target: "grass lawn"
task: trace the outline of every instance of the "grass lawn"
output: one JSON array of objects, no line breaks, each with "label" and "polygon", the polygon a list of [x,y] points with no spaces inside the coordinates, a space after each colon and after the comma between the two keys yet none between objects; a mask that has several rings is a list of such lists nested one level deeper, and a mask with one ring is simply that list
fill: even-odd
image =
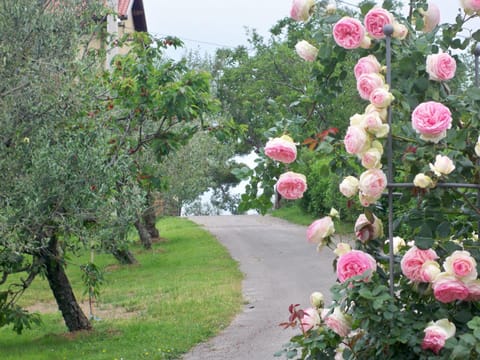
[{"label": "grass lawn", "polygon": [[[308,226],[314,221],[318,219],[318,218],[304,212],[299,206],[295,205],[291,205],[287,206],[284,206],[278,209],[272,210],[269,215],[283,219],[296,224],[301,225]],[[340,221],[335,221],[335,232],[338,234],[344,235],[352,233],[354,227],[352,223],[347,223]]]},{"label": "grass lawn", "polygon": [[[207,232],[188,220],[180,218],[165,218],[156,223],[166,241],[154,244],[153,251],[146,251],[139,247],[132,248],[140,265],[124,266],[118,265],[112,255],[96,254],[96,264],[105,270],[106,283],[102,286],[100,299],[93,314],[101,319],[93,322],[94,328],[93,332],[73,334],[68,333],[45,279],[37,278],[22,298],[22,304],[48,312],[42,316],[43,324],[18,335],[9,328],[0,328],[0,359],[4,360],[107,359],[111,360],[164,359],[175,359],[198,343],[214,335],[229,324],[242,305],[241,283],[242,275],[236,262],[232,260],[227,251]],[[88,262],[88,254],[80,258],[72,258],[67,270],[78,300],[86,303],[79,265]]]}]

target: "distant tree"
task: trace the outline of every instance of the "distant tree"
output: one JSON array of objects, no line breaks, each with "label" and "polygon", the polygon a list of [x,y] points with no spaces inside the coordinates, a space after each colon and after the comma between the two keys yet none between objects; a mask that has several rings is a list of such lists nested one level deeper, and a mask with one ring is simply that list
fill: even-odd
[{"label": "distant tree", "polygon": [[[178,150],[165,157],[160,166],[159,170],[167,180],[167,189],[161,193],[163,200],[172,208],[176,209],[177,215],[180,215],[181,211],[184,206],[192,203],[203,193],[209,189],[218,193],[223,193],[228,194],[228,189],[235,185],[240,181],[231,174],[231,169],[236,165],[233,159],[234,153],[233,146],[222,144],[213,136],[207,132],[197,132],[188,143]],[[224,202],[220,201],[217,204],[220,208]]]},{"label": "distant tree", "polygon": [[105,106],[111,109],[112,150],[112,161],[126,153],[134,160],[138,183],[147,193],[147,208],[138,217],[134,223],[144,247],[150,249],[152,244],[152,236],[159,237],[156,227],[152,193],[156,190],[164,190],[164,179],[156,173],[151,151],[159,162],[166,156],[186,144],[197,131],[205,126],[205,115],[214,110],[216,105],[210,90],[210,74],[205,71],[190,68],[184,60],[177,62],[164,57],[164,49],[170,46],[178,47],[182,45],[178,39],[170,37],[164,38],[156,38],[146,33],[134,33],[120,40],[118,46],[129,46],[128,54],[116,56],[113,60],[112,71],[105,74],[105,84],[109,91]]}]

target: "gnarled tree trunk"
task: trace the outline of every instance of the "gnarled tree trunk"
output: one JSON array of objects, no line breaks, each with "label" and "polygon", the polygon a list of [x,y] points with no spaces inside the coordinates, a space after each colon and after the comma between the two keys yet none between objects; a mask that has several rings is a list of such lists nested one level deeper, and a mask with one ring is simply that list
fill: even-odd
[{"label": "gnarled tree trunk", "polygon": [[134,224],[138,232],[140,239],[140,241],[144,248],[148,250],[151,249],[152,245],[152,239],[146,227],[142,222],[141,219],[136,219],[138,220]]},{"label": "gnarled tree trunk", "polygon": [[41,252],[41,256],[46,268],[46,276],[58,306],[63,316],[66,325],[70,331],[89,330],[92,328],[90,322],[83,312],[78,303],[73,292],[73,290],[64,269],[58,247],[58,242],[56,236],[52,236],[49,241],[48,248]]},{"label": "gnarled tree trunk", "polygon": [[130,265],[138,263],[138,262],[131,251],[127,249],[122,249],[116,248],[111,251],[112,254],[119,263],[126,265]]},{"label": "gnarled tree trunk", "polygon": [[152,204],[143,212],[142,217],[142,219],[145,227],[149,234],[152,239],[156,239],[160,238],[160,235],[158,230],[156,227],[156,217],[155,210]]}]

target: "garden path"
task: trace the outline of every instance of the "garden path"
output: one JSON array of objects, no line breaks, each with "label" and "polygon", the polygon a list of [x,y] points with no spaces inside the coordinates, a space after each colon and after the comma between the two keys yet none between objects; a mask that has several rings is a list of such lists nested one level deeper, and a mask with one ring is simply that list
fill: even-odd
[{"label": "garden path", "polygon": [[228,250],[233,258],[239,262],[241,271],[246,275],[242,284],[245,303],[243,311],[216,337],[207,342],[200,344],[184,356],[183,360],[256,360],[279,359],[273,356],[292,336],[298,333],[298,329],[284,329],[277,324],[288,320],[288,305],[300,303],[302,307],[309,307],[309,295],[314,291],[321,291],[329,302],[329,289],[336,279],[332,267],[333,253],[329,248],[316,253],[316,246],[306,242],[306,227],[292,224],[270,216],[248,215],[239,216],[200,216],[190,217],[191,220],[203,226],[214,235]]}]

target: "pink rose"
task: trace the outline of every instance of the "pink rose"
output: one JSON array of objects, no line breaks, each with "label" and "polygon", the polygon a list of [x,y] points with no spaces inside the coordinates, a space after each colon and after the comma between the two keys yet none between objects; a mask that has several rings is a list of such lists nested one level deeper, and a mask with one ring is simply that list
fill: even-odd
[{"label": "pink rose", "polygon": [[325,316],[324,319],[326,325],[337,334],[342,337],[344,337],[348,335],[351,329],[352,321],[350,317],[342,312],[339,307],[335,307],[333,313]]},{"label": "pink rose", "polygon": [[428,2],[428,5],[426,13],[423,9],[418,10],[420,11],[420,12],[423,16],[424,26],[422,30],[423,32],[427,33],[433,31],[439,23],[440,21],[440,11],[437,5],[433,4],[435,3]]},{"label": "pink rose", "polygon": [[377,108],[385,108],[389,106],[394,99],[393,95],[384,87],[376,87],[370,94],[369,101]]},{"label": "pink rose", "polygon": [[369,254],[359,250],[353,250],[343,255],[338,258],[336,271],[338,279],[342,283],[348,279],[355,276],[362,275],[366,275],[365,281],[368,281],[372,273],[377,267],[375,259]]},{"label": "pink rose", "polygon": [[460,0],[461,5],[464,10],[467,14],[472,14],[476,12],[480,11],[480,0]]},{"label": "pink rose", "polygon": [[383,235],[383,224],[379,218],[373,215],[374,221],[375,222],[371,223],[364,214],[360,214],[356,221],[354,228],[355,234],[358,240],[364,243],[370,240],[376,239]]},{"label": "pink rose", "polygon": [[318,49],[314,46],[304,40],[302,40],[295,45],[295,49],[297,53],[300,57],[306,61],[313,62],[316,58],[318,54]]},{"label": "pink rose", "polygon": [[335,231],[334,224],[330,216],[326,216],[313,222],[307,229],[307,238],[308,242],[320,244],[324,241],[323,240],[332,235]]},{"label": "pink rose", "polygon": [[458,300],[465,300],[469,295],[469,290],[467,286],[462,281],[451,275],[447,273],[440,273],[435,279],[432,286],[434,293],[435,298],[439,301],[443,303],[449,303]]},{"label": "pink rose", "polygon": [[380,112],[376,111],[372,111],[367,113],[363,116],[363,121],[362,123],[366,131],[374,135],[378,138],[387,137],[389,130],[389,124],[384,124],[380,115]]},{"label": "pink rose", "polygon": [[352,176],[346,176],[348,177],[344,178],[342,182],[340,183],[339,188],[340,191],[345,197],[350,198],[357,194],[358,192],[358,187],[359,183],[358,179]]},{"label": "pink rose", "polygon": [[302,174],[291,172],[286,172],[280,176],[276,184],[276,188],[279,194],[284,198],[292,200],[302,198],[303,194],[307,189],[306,177]]},{"label": "pink rose", "polygon": [[362,154],[361,161],[362,166],[368,169],[380,168],[381,166],[381,162],[382,152],[378,149],[373,147],[368,150]]},{"label": "pink rose", "polygon": [[453,252],[450,256],[446,258],[443,264],[444,269],[447,273],[460,278],[465,281],[471,280],[475,280],[477,277],[477,264],[475,259],[471,255],[468,251],[460,251],[458,250]]},{"label": "pink rose", "polygon": [[348,127],[346,135],[344,139],[344,143],[346,151],[351,154],[360,154],[368,149],[369,145],[369,140],[368,136],[366,132],[362,127],[353,125]]},{"label": "pink rose", "polygon": [[420,273],[421,282],[430,283],[434,281],[437,275],[441,273],[440,269],[440,265],[435,261],[431,260],[426,260],[422,265]]},{"label": "pink rose", "polygon": [[378,108],[373,105],[374,104],[369,104],[365,109],[365,114],[373,113],[377,113],[380,117],[383,122],[386,122],[387,120],[387,109],[385,108]]},{"label": "pink rose", "polygon": [[444,81],[452,79],[455,75],[456,69],[456,62],[454,58],[447,53],[441,52],[437,54],[432,54],[427,56],[426,65],[426,70],[429,75],[430,80],[437,81]]},{"label": "pink rose", "polygon": [[430,322],[423,332],[425,332],[425,336],[421,345],[423,350],[432,350],[437,355],[444,346],[447,339],[454,336],[456,331],[456,328],[454,324],[446,319],[442,319],[435,322]]},{"label": "pink rose", "polygon": [[314,0],[293,0],[292,6],[290,12],[290,14],[291,18],[297,21],[304,21],[308,20],[310,16],[313,11],[314,5],[315,5]]},{"label": "pink rose", "polygon": [[383,39],[385,36],[383,32],[383,27],[388,24],[394,25],[394,18],[392,14],[386,10],[382,8],[372,8],[365,16],[364,22],[366,30],[372,38],[379,39]]},{"label": "pink rose", "polygon": [[265,155],[274,160],[284,163],[291,163],[295,160],[297,155],[297,151],[296,146],[291,137],[284,135],[284,136],[277,138],[272,139],[268,141],[264,149]]},{"label": "pink rose", "polygon": [[359,193],[361,202],[363,206],[367,206],[372,203],[378,200],[381,196],[387,185],[387,180],[386,176],[382,170],[378,169],[369,169],[361,174],[359,181]]},{"label": "pink rose", "polygon": [[361,75],[369,73],[380,73],[381,69],[381,65],[378,61],[374,55],[369,55],[359,59],[354,67],[354,73],[357,80]]},{"label": "pink rose", "polygon": [[303,332],[306,332],[310,330],[310,329],[314,329],[318,327],[320,323],[320,317],[318,312],[317,309],[313,308],[308,308],[303,310],[303,316],[301,319],[300,327],[301,326]]},{"label": "pink rose", "polygon": [[357,89],[361,98],[365,100],[370,100],[370,96],[373,91],[378,88],[384,88],[385,84],[383,76],[382,76],[377,73],[367,73],[361,75],[357,80]]},{"label": "pink rose", "polygon": [[412,246],[404,255],[400,263],[402,272],[409,280],[416,282],[424,282],[425,278],[423,272],[424,269],[422,268],[424,263],[438,259],[436,252],[432,249],[423,250],[416,247],[417,246]]},{"label": "pink rose", "polygon": [[411,117],[412,121],[412,126],[415,131],[420,134],[420,138],[432,142],[437,143],[446,136],[446,130],[451,128],[452,119],[450,110],[442,104],[434,101],[430,101],[419,104],[414,110]]},{"label": "pink rose", "polygon": [[365,30],[363,26],[359,20],[349,17],[344,17],[335,24],[333,28],[333,34],[335,42],[340,46],[346,49],[354,49],[362,46],[362,44],[365,45]]}]

